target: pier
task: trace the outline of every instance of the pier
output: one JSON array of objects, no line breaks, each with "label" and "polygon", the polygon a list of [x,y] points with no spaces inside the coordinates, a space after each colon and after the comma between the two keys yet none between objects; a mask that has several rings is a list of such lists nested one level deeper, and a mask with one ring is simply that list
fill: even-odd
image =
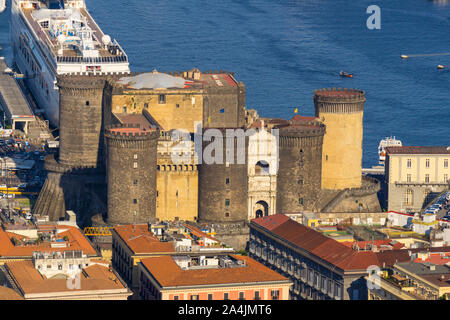
[{"label": "pier", "polygon": [[9,71],[6,62],[3,57],[0,57],[0,105],[1,105],[6,118],[11,122],[12,130],[21,129],[26,134],[28,133],[29,123],[35,121],[35,117],[28,102],[22,92],[12,72],[6,72],[5,70]]}]

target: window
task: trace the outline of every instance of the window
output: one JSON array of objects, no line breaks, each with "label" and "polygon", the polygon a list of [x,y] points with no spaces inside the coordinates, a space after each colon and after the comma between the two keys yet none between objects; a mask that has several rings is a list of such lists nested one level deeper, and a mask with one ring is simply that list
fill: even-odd
[{"label": "window", "polygon": [[208,294],[208,300],[213,300],[213,294]]},{"label": "window", "polygon": [[159,101],[158,99],[159,104],[165,104],[166,102],[166,95],[164,94],[160,94],[159,97]]},{"label": "window", "polygon": [[229,294],[228,293],[224,293],[224,299],[222,300],[229,300]]},{"label": "window", "polygon": [[299,198],[299,205],[303,205],[303,198]]},{"label": "window", "polygon": [[137,162],[134,162],[133,165],[134,168],[137,168],[138,167]]},{"label": "window", "polygon": [[298,180],[298,184],[301,185],[303,185],[303,180]]},{"label": "window", "polygon": [[448,180],[448,174],[444,174],[444,182],[447,182]]},{"label": "window", "polygon": [[229,212],[226,212],[225,215],[225,217],[229,217]]},{"label": "window", "polygon": [[448,168],[448,159],[444,159],[444,168]]},{"label": "window", "polygon": [[425,164],[426,168],[429,168],[430,166],[430,159],[426,159]]},{"label": "window", "polygon": [[412,205],[413,203],[413,191],[411,189],[407,189],[404,194],[404,205]]},{"label": "window", "polygon": [[411,174],[407,174],[407,182],[411,182]]},{"label": "window", "polygon": [[123,106],[123,113],[127,113],[127,107],[125,106]]},{"label": "window", "polygon": [[255,291],[254,296],[254,300],[260,300],[261,299],[260,296],[260,292],[259,291]]},{"label": "window", "polygon": [[411,159],[407,159],[407,168],[411,168]]},{"label": "window", "polygon": [[88,102],[87,100],[85,103],[86,106],[89,106],[90,104],[89,100]]},{"label": "window", "polygon": [[271,299],[274,300],[279,300],[279,290],[272,290],[271,293]]},{"label": "window", "polygon": [[148,103],[144,103],[144,108],[147,109],[148,109]]},{"label": "window", "polygon": [[47,269],[51,269],[53,267],[51,265],[47,265]]},{"label": "window", "polygon": [[58,266],[58,270],[62,270],[62,264],[59,264]]},{"label": "window", "polygon": [[133,183],[135,185],[139,184],[138,183],[138,180],[134,180]]},{"label": "window", "polygon": [[137,159],[138,157],[138,155],[136,154],[134,154],[134,159]]},{"label": "window", "polygon": [[225,206],[229,206],[230,204],[230,199],[225,199]]},{"label": "window", "polygon": [[136,204],[137,204],[137,199],[133,199],[133,203]]},{"label": "window", "polygon": [[225,182],[227,186],[230,182],[230,179],[228,178],[227,177]]},{"label": "window", "polygon": [[179,296],[177,295],[175,295],[173,299],[174,300],[179,300]]},{"label": "window", "polygon": [[179,108],[181,106],[178,104],[176,104],[176,108]]},{"label": "window", "polygon": [[244,292],[239,292],[239,300],[245,300]]},{"label": "window", "polygon": [[425,182],[428,182],[426,183],[430,182],[430,179],[429,174],[425,174]]},{"label": "window", "polygon": [[198,300],[198,295],[191,295],[190,300]]}]

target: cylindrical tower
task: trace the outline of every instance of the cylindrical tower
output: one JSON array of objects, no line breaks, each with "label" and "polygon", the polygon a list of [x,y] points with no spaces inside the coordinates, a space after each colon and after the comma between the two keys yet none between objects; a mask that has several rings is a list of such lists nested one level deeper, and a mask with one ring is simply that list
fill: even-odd
[{"label": "cylindrical tower", "polygon": [[320,194],[321,186],[321,174],[322,146],[325,130],[325,126],[313,118],[302,121],[297,121],[291,120],[289,125],[285,125],[279,126],[279,166],[277,180],[277,212],[282,213],[297,212],[307,210],[315,210],[317,201]]},{"label": "cylindrical tower", "polygon": [[96,167],[101,163],[102,159],[103,140],[101,136],[102,134],[102,117],[103,91],[105,87],[106,79],[105,77],[91,75],[75,76],[58,76],[58,84],[60,95],[60,108],[59,112],[60,134],[60,139],[59,162],[71,166],[76,166],[80,165]]},{"label": "cylindrical tower", "polygon": [[141,129],[138,125],[128,125],[126,126],[115,126],[107,128],[105,134],[107,149],[107,206],[108,208],[107,219],[108,224],[117,224],[144,223],[155,217],[156,213],[156,193],[157,143],[159,135],[159,129],[156,128],[148,130]]},{"label": "cylindrical tower", "polygon": [[199,172],[198,217],[200,222],[227,223],[240,223],[247,219],[248,184],[247,173],[247,156],[248,140],[242,128],[209,128],[203,130],[202,158],[202,162],[199,166]]},{"label": "cylindrical tower", "polygon": [[326,126],[326,132],[323,143],[322,162],[322,188],[326,189],[339,190],[347,188],[357,188],[361,187],[362,175],[362,153],[363,131],[363,120],[364,104],[366,100],[364,91],[356,89],[334,89],[326,89],[316,90],[314,95],[315,111],[316,115]]}]

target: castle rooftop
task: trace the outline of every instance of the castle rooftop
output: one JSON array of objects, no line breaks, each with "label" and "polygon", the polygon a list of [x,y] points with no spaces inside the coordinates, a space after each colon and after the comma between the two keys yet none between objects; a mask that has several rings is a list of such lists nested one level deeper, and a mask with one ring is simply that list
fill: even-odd
[{"label": "castle rooftop", "polygon": [[329,88],[325,89],[319,89],[314,91],[315,96],[324,97],[337,97],[335,98],[342,97],[358,97],[362,95],[364,95],[364,91],[357,89],[347,89],[337,88],[339,89],[333,88],[331,89]]},{"label": "castle rooftop", "polygon": [[233,74],[225,71],[206,71],[202,72],[197,69],[193,69],[189,71],[171,72],[164,73],[156,71],[148,73],[135,73],[126,77],[122,77],[116,81],[117,85],[122,87],[125,90],[147,90],[152,89],[156,90],[161,89],[163,90],[168,89],[194,89],[219,88],[228,88],[237,87],[238,83],[234,77]]}]

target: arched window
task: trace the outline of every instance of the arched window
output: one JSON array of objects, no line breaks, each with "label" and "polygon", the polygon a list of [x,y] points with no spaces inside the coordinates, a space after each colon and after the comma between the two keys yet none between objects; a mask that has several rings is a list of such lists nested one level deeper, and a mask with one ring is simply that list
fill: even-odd
[{"label": "arched window", "polygon": [[258,161],[255,166],[255,174],[258,175],[265,175],[269,174],[269,164],[267,161],[261,160],[262,161]]}]

